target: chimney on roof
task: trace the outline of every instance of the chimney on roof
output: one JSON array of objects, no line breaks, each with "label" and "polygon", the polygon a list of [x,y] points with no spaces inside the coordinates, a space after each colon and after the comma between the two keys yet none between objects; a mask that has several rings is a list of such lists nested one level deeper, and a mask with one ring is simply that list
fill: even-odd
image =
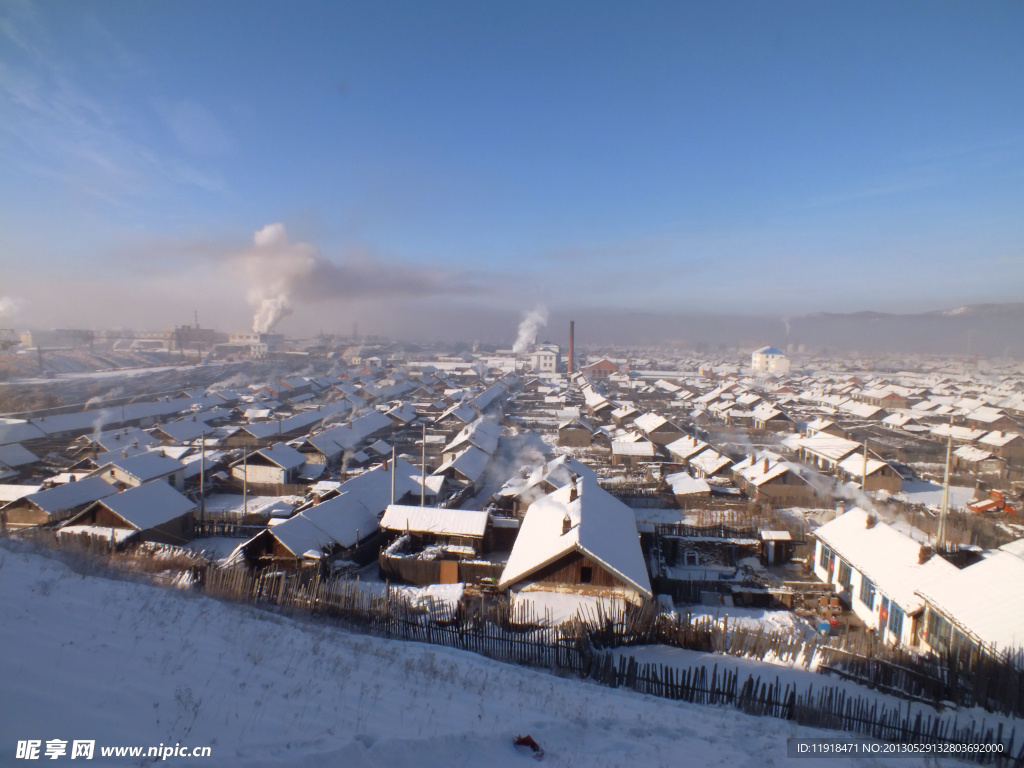
[{"label": "chimney on roof", "polygon": [[869,513],[866,518],[866,528],[870,529],[874,528],[878,521],[877,515],[873,513]]},{"label": "chimney on roof", "polygon": [[572,526],[571,520],[568,514],[566,514],[563,519],[562,530],[563,535],[569,532]]},{"label": "chimney on roof", "polygon": [[920,546],[918,561],[921,566],[930,560],[934,553],[934,551],[932,547],[924,545]]},{"label": "chimney on roof", "polygon": [[837,499],[835,507],[836,515],[837,517],[843,515],[845,512],[845,504],[843,499]]},{"label": "chimney on roof", "polygon": [[763,473],[767,473],[769,468],[769,460],[766,456],[763,461]]},{"label": "chimney on roof", "polygon": [[567,371],[570,375],[575,372],[574,357],[574,321],[571,320],[569,326],[569,339],[568,350]]}]

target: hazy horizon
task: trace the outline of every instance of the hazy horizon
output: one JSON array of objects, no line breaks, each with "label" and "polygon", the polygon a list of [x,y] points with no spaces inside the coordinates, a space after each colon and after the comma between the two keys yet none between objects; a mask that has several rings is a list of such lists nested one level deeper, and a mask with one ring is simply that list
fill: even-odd
[{"label": "hazy horizon", "polygon": [[118,2],[66,5],[8,2],[0,17],[0,326],[160,329],[193,321],[232,332],[291,308],[277,328],[295,336],[350,329],[410,339],[513,339],[520,313],[543,304],[559,326],[572,315],[616,338],[757,339],[755,319],[772,318],[770,342],[787,319],[817,312],[917,312],[1016,300],[1024,287],[1024,53],[1017,36],[1024,14],[1020,4],[834,7],[800,3],[748,4],[744,13],[707,4],[655,3],[634,9],[599,3],[485,8],[469,4],[360,6],[224,2],[215,6]]}]

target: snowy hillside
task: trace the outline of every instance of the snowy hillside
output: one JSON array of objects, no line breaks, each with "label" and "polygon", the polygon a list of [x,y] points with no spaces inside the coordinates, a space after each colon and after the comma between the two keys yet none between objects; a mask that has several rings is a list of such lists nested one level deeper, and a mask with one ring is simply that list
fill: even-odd
[{"label": "snowy hillside", "polygon": [[[174,744],[212,747],[213,766],[368,766],[535,765],[511,745],[516,734],[531,734],[547,751],[544,766],[784,765],[787,736],[839,734],[800,728],[776,719],[745,716],[732,710],[673,702],[494,662],[471,654],[429,646],[376,639],[313,623],[299,622],[173,590],[82,575],[56,560],[0,548],[0,648],[1,764],[10,762],[18,739],[96,739],[98,765],[100,746]],[[883,763],[858,759],[861,768]],[[108,762],[125,766],[133,761],[122,758]],[[827,760],[827,765],[839,768],[843,760]],[[906,759],[906,768],[924,764]]]}]

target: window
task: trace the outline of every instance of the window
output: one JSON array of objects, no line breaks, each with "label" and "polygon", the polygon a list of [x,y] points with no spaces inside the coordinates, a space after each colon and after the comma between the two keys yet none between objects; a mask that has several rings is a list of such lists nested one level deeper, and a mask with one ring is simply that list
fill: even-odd
[{"label": "window", "polygon": [[876,593],[874,585],[867,579],[862,576],[859,598],[861,602],[871,610],[874,611],[875,597]]},{"label": "window", "polygon": [[592,582],[592,567],[581,567],[581,583],[588,583],[588,584]]},{"label": "window", "polygon": [[694,567],[698,566],[699,562],[697,553],[693,550],[685,552],[684,559],[685,565],[689,567]]},{"label": "window", "polygon": [[850,590],[851,582],[852,570],[850,566],[841,560],[839,561],[838,576],[838,581],[846,590]]},{"label": "window", "polygon": [[925,639],[930,646],[940,653],[944,653],[948,651],[950,647],[951,634],[952,628],[950,623],[932,609],[929,609],[926,625],[926,630]]},{"label": "window", "polygon": [[832,551],[821,543],[821,549],[820,554],[819,565],[823,568],[827,569],[829,565],[829,561],[832,555]]},{"label": "window", "polygon": [[890,610],[888,626],[890,633],[892,633],[898,642],[902,636],[903,621],[904,615],[901,609],[892,604]]}]

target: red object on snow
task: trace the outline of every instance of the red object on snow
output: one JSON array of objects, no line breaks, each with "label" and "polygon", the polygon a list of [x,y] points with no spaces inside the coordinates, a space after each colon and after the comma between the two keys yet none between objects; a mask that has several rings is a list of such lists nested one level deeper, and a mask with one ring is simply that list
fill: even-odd
[{"label": "red object on snow", "polygon": [[544,752],[536,741],[529,735],[524,736],[517,736],[514,743],[518,747],[526,747],[532,750],[534,758],[538,760],[542,759],[544,755]]}]

